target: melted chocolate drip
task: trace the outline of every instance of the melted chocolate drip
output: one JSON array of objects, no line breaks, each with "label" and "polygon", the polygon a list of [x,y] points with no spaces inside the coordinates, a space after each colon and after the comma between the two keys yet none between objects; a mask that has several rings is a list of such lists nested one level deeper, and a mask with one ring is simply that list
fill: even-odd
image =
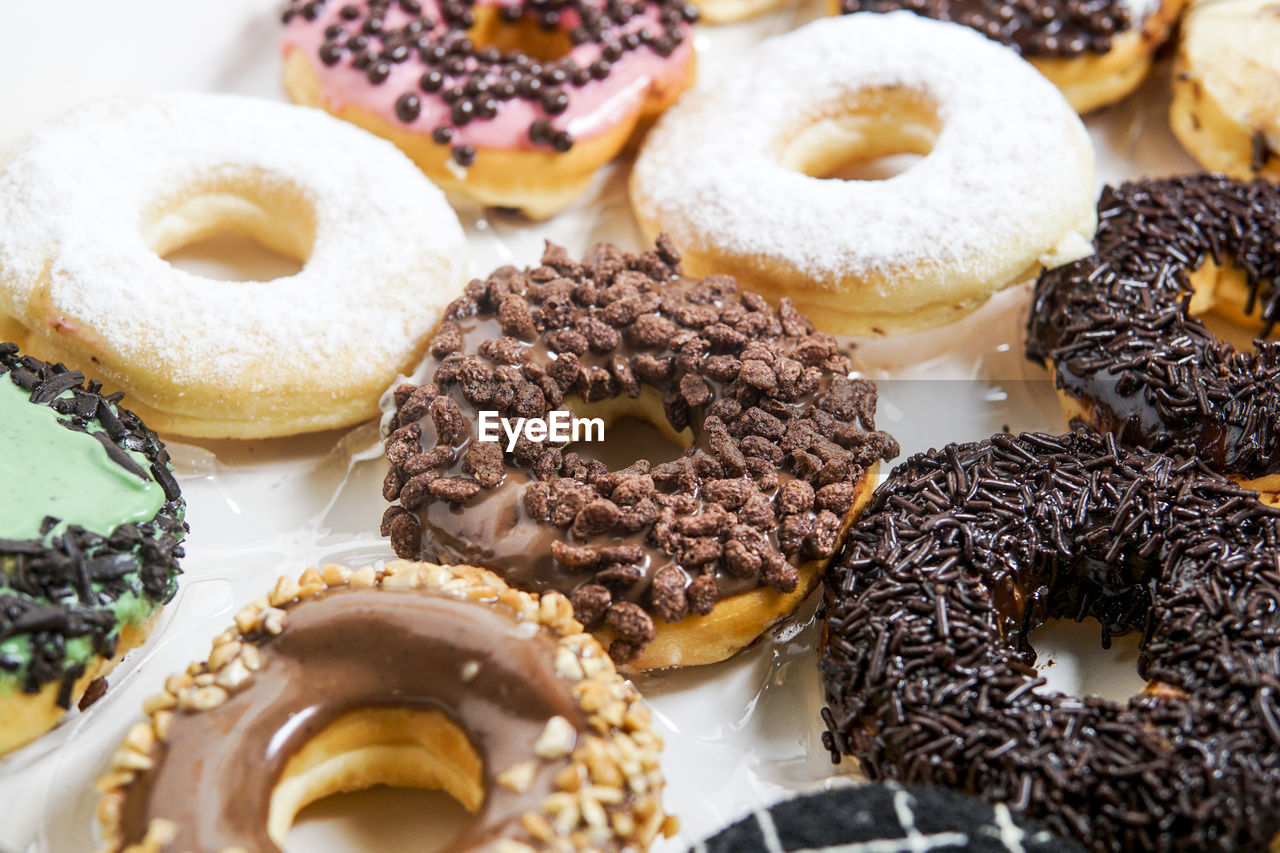
[{"label": "melted chocolate drip", "polygon": [[[855,755],[872,778],[949,785],[1023,812],[1099,851],[1266,851],[1280,824],[1280,512],[1196,461],[1118,447],[1113,437],[1080,431],[1066,435],[1004,435],[913,456],[878,489],[825,584],[825,643],[821,665],[827,699],[825,744],[834,756]],[[1103,637],[1142,631],[1139,673],[1154,685],[1126,703],[1042,693],[1029,634],[1047,619],[1087,616],[1103,623]]]},{"label": "melted chocolate drip", "polygon": [[1256,313],[1265,323],[1264,337],[1280,317],[1280,187],[1264,181],[1242,182],[1220,176],[1204,175],[1138,182],[1104,189],[1098,207],[1100,224],[1094,241],[1095,255],[1043,274],[1037,284],[1029,324],[1028,357],[1053,363],[1058,387],[1092,407],[1098,429],[1115,433],[1122,442],[1203,458],[1217,470],[1247,479],[1280,473],[1280,342],[1260,342],[1254,353],[1238,352],[1187,312],[1192,288],[1187,275],[1209,259],[1219,265],[1232,265],[1244,271],[1249,291],[1246,313]]}]

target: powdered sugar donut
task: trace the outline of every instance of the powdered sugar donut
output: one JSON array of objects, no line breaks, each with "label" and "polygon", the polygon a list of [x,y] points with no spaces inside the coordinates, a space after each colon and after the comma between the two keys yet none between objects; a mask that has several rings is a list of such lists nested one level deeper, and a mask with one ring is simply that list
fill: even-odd
[{"label": "powdered sugar donut", "polygon": [[[436,188],[393,146],[320,112],[241,97],[184,94],[108,100],[67,114],[28,136],[0,169],[0,333],[39,358],[89,366],[107,385],[127,391],[132,407],[155,429],[197,436],[246,438],[297,433],[347,425],[375,415],[379,395],[398,373],[416,363],[445,305],[460,287],[465,240],[456,217]],[[223,232],[240,233],[305,264],[297,274],[267,282],[213,281],[173,267],[162,256],[192,242]]]},{"label": "powdered sugar donut", "polygon": [[[824,19],[764,43],[741,65],[673,107],[651,134],[633,172],[630,199],[647,233],[668,232],[691,274],[727,273],[775,301],[785,296],[829,331],[858,334],[903,332],[949,322],[975,309],[995,291],[1089,252],[1094,227],[1093,154],[1082,123],[1055,87],[1014,53],[965,27],[897,12]],[[926,155],[910,169],[883,181],[846,181],[816,177],[845,161],[904,152]]]}]

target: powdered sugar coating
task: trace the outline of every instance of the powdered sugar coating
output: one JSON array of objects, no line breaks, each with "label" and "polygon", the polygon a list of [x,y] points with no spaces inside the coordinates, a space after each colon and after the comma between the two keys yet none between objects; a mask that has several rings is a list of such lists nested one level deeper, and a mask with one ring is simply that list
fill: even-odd
[{"label": "powdered sugar coating", "polygon": [[[239,381],[241,391],[286,393],[291,375],[323,374],[333,378],[333,398],[340,398],[346,380],[366,380],[370,371],[386,373],[385,383],[419,350],[460,283],[465,246],[462,228],[442,195],[395,146],[318,111],[237,96],[179,94],[111,99],[71,112],[38,130],[21,143],[0,170],[0,315],[12,316],[37,335],[66,338],[92,352],[108,376],[140,362],[170,382],[201,387]],[[143,232],[147,224],[193,195],[244,194],[297,198],[295,214],[314,220],[314,244],[300,272],[268,282],[213,281],[173,267],[156,254]]]},{"label": "powdered sugar coating", "polygon": [[[892,276],[912,268],[944,287],[955,276],[983,280],[1040,260],[1052,262],[1087,254],[1092,225],[1092,157],[1084,127],[1056,88],[1012,51],[965,27],[897,12],[823,19],[762,43],[748,60],[685,98],[664,116],[648,140],[634,171],[632,198],[640,217],[671,233],[682,250],[717,249],[781,264],[811,278],[816,289],[835,290],[848,275]],[[909,170],[881,181],[819,180],[779,164],[788,134],[835,114],[859,91],[902,88],[919,92],[936,105],[940,128],[931,152]]]}]

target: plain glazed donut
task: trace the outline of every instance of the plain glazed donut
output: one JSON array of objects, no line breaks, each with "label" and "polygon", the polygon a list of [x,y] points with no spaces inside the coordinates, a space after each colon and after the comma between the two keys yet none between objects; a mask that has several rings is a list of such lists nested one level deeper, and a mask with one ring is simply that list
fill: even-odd
[{"label": "plain glazed donut", "polygon": [[311,568],[296,581],[282,577],[270,593],[238,612],[235,626],[216,638],[209,659],[174,677],[145,706],[150,719],[132,728],[99,786],[105,794],[99,809],[107,851],[280,851],[294,817],[305,805],[329,795],[378,785],[444,789],[477,816],[449,850],[503,853],[642,851],[675,821],[662,811],[661,742],[635,689],[619,676],[602,648],[572,619],[572,608],[563,596],[517,593],[483,569],[397,562],[380,569]]},{"label": "plain glazed donut", "polygon": [[[236,96],[183,94],[112,99],[73,111],[29,135],[0,167],[0,332],[40,358],[93,367],[107,386],[128,392],[130,404],[154,429],[204,437],[265,437],[346,426],[376,415],[378,397],[398,374],[416,363],[441,310],[460,288],[465,244],[458,221],[441,194],[394,147],[316,111]],[[240,233],[305,264],[298,274],[268,282],[216,282],[169,266],[162,256],[186,245],[224,232]]]},{"label": "plain glazed donut", "polygon": [[943,787],[888,784],[853,785],[789,799],[752,813],[692,848],[689,853],[812,853],[823,850],[832,853],[1041,853],[1083,853],[1083,848],[1054,835],[1021,815],[1013,815],[1003,803],[992,805]]},{"label": "plain glazed donut", "polygon": [[1165,42],[1184,5],[1184,0],[1031,0],[833,0],[828,0],[832,13],[883,12],[906,9],[931,18],[964,24],[1017,51],[1060,89],[1074,109],[1083,113],[1114,103],[1134,91],[1148,75],[1155,51]]},{"label": "plain glazed donut", "polygon": [[1170,116],[1172,130],[1185,149],[1205,168],[1241,179],[1261,177],[1280,181],[1280,50],[1280,12],[1271,0],[1202,0],[1193,3],[1183,20],[1175,68]]},{"label": "plain glazed donut", "polygon": [[[471,285],[449,309],[414,383],[396,388],[386,444],[388,507],[382,528],[398,555],[472,562],[497,570],[514,587],[569,594],[581,623],[596,630],[616,660],[638,670],[704,664],[727,658],[797,607],[813,588],[873,485],[877,462],[898,452],[893,438],[873,430],[877,395],[870,381],[849,379],[849,358],[785,301],[776,310],[723,275],[698,281],[680,278],[678,257],[665,240],[637,257],[601,243],[579,264],[558,247],[548,247],[541,266],[521,271],[508,266]],[[517,443],[479,439],[482,410],[507,418],[546,418],[553,409],[612,422],[627,416],[647,421],[685,451],[674,461],[653,465],[637,447],[634,464],[616,471],[590,456],[590,443],[569,445],[523,433]]]},{"label": "plain glazed donut", "polygon": [[183,502],[163,443],[131,413],[118,405],[119,396],[101,396],[98,383],[86,383],[83,374],[20,355],[13,344],[0,343],[0,755],[42,735],[130,650],[144,642],[162,606],[175,595],[185,531]]},{"label": "plain glazed donut", "polygon": [[520,209],[534,218],[548,218],[584,192],[595,173],[676,99],[694,81],[695,57],[689,25],[697,11],[682,0],[638,0],[630,5],[594,0],[556,0],[555,4],[520,0],[355,0],[295,0],[285,15],[285,87],[296,102],[325,109],[396,143],[439,186],[486,204]]},{"label": "plain glazed donut", "polygon": [[1029,323],[1027,355],[1052,367],[1066,416],[1115,434],[1121,442],[1197,457],[1247,486],[1271,493],[1280,490],[1280,394],[1276,383],[1280,344],[1265,342],[1254,352],[1240,352],[1211,332],[1196,315],[1209,310],[1266,335],[1280,317],[1280,251],[1280,187],[1260,180],[1248,184],[1219,176],[1201,175],[1160,180],[1146,180],[1105,189],[1098,204],[1100,226],[1094,243],[1098,254],[1045,274],[1037,283]]},{"label": "plain glazed donut", "polygon": [[[1280,827],[1280,580],[1280,513],[1200,462],[1118,447],[1113,438],[1083,431],[1063,436],[1008,435],[913,456],[880,486],[825,583],[825,631],[821,667],[828,705],[826,745],[835,755],[852,754],[871,778],[942,784],[1002,802],[1101,853],[1186,851],[1234,853],[1267,853]],[[1149,685],[1126,702],[1044,692],[1028,635],[1047,619],[1097,617],[1106,637],[1141,631],[1140,673]]]},{"label": "plain glazed donut", "polygon": [[[833,333],[889,334],[931,327],[958,319],[981,305],[996,291],[1087,253],[1094,228],[1093,154],[1082,124],[1057,90],[1016,55],[968,29],[903,12],[827,18],[762,43],[734,72],[686,98],[660,121],[646,141],[631,178],[631,205],[647,234],[668,233],[692,274],[726,273],[775,302],[785,297]],[[816,178],[844,161],[904,152],[927,155],[910,169],[881,182]]]}]

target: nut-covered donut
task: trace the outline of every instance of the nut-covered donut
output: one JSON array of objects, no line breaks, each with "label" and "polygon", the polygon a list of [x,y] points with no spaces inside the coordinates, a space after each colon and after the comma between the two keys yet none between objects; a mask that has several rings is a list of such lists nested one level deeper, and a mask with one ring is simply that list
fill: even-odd
[{"label": "nut-covered donut", "polygon": [[325,109],[396,143],[440,186],[487,204],[519,209],[538,219],[556,213],[583,192],[599,167],[611,159],[692,83],[696,63],[690,26],[698,13],[684,0],[636,0],[630,3],[580,0],[294,0],[284,16],[285,86],[295,101]]},{"label": "nut-covered donut", "polygon": [[1217,470],[1264,492],[1280,488],[1280,386],[1280,344],[1262,343],[1255,352],[1240,352],[1213,334],[1196,315],[1209,310],[1267,333],[1280,317],[1280,187],[1262,180],[1246,183],[1219,176],[1201,175],[1135,182],[1104,190],[1098,205],[1100,223],[1093,256],[1044,274],[1037,284],[1029,322],[1028,356],[1051,364],[1068,418],[1080,419],[1129,443],[1201,457]]},{"label": "nut-covered donut", "polygon": [[1181,37],[1174,72],[1169,124],[1181,144],[1204,168],[1243,179],[1259,177],[1280,181],[1280,52],[1275,51],[1280,39],[1280,11],[1272,0],[1203,0],[1192,3],[1180,26]]},{"label": "nut-covered donut", "polygon": [[280,851],[295,815],[309,803],[329,795],[378,785],[444,789],[477,816],[450,850],[507,853],[642,851],[674,822],[661,808],[660,740],[635,689],[618,675],[604,650],[578,625],[564,596],[518,593],[482,569],[396,562],[382,569],[329,566],[280,580],[269,594],[240,610],[233,626],[216,639],[208,660],[168,679],[164,691],[145,702],[149,720],[132,728],[99,785],[106,795],[98,808],[108,851]]},{"label": "nut-covered donut", "polygon": [[[667,233],[683,255],[691,274],[727,273],[776,303],[785,297],[831,332],[867,335],[909,332],[959,320],[1003,288],[1032,279],[1041,270],[1087,255],[1095,226],[1092,146],[1078,116],[1043,76],[1014,53],[962,26],[895,11],[822,19],[762,43],[713,85],[696,90],[663,116],[647,138],[631,179],[631,205],[646,234]],[[822,177],[842,162],[906,152],[924,155],[912,167],[885,180],[844,180]]]},{"label": "nut-covered donut", "polygon": [[[853,754],[872,777],[948,785],[1003,803],[1098,851],[1267,851],[1280,827],[1280,514],[1248,491],[1195,461],[1117,445],[1113,438],[1081,430],[1067,435],[1004,435],[913,456],[879,488],[827,579],[822,670],[827,701],[825,742],[835,755]],[[1043,692],[1028,635],[1047,619],[1097,617],[1106,637],[1142,631],[1139,671],[1149,685],[1127,702]]]},{"label": "nut-covered donut", "polygon": [[989,805],[969,796],[938,786],[872,784],[841,787],[783,801],[766,808],[755,808],[751,814],[690,849],[690,853],[877,853],[1081,853],[1084,848],[1053,834],[1023,816],[1012,814],[1005,804]]},{"label": "nut-covered donut", "polygon": [[1164,43],[1182,11],[1185,0],[827,0],[833,14],[908,10],[931,18],[963,24],[1017,51],[1055,84],[1078,112],[1084,113],[1118,101],[1134,91],[1147,76],[1155,51]]},{"label": "nut-covered donut", "polygon": [[47,730],[131,649],[144,642],[161,607],[175,595],[185,532],[184,505],[163,444],[136,416],[119,405],[119,395],[102,396],[98,382],[86,382],[82,373],[21,355],[12,343],[0,343],[0,754],[21,746]]},{"label": "nut-covered donut", "polygon": [[[414,384],[396,388],[385,450],[389,461],[383,529],[398,555],[470,562],[495,569],[513,586],[569,594],[581,623],[599,629],[615,659],[641,669],[714,662],[727,657],[798,606],[812,588],[873,484],[877,462],[898,452],[894,440],[874,430],[876,392],[870,381],[849,379],[850,364],[831,335],[819,332],[785,300],[776,310],[725,276],[683,280],[673,248],[660,238],[656,250],[635,256],[601,243],[580,264],[553,246],[532,269],[503,268],[476,282],[451,306]],[[640,418],[686,449],[677,460],[656,465],[644,460],[617,471],[590,457],[590,444],[568,445],[521,434],[517,442],[479,440],[480,413],[489,409],[512,421],[567,410],[577,417]]]},{"label": "nut-covered donut", "polygon": [[[112,98],[81,107],[32,132],[0,165],[0,334],[39,358],[93,367],[108,389],[125,390],[133,409],[155,430],[205,437],[257,438],[349,426],[376,415],[379,396],[396,377],[418,361],[430,331],[462,283],[466,240],[444,196],[393,146],[314,110],[240,96],[183,93]],[[243,235],[304,264],[299,273],[265,282],[214,280],[171,266],[164,255],[222,232]]]}]

